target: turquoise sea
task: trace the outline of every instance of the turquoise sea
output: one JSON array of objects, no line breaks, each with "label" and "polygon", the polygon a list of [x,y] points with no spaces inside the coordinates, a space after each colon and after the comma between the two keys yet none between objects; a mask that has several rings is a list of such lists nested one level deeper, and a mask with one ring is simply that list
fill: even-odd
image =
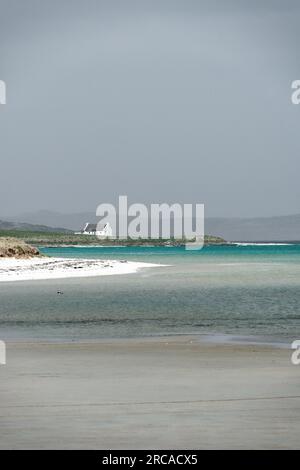
[{"label": "turquoise sea", "polygon": [[[165,264],[169,266],[141,270],[137,274],[42,281],[23,281],[0,284],[0,339],[41,339],[55,341],[83,341],[104,338],[133,337],[178,334],[199,334],[221,338],[239,338],[246,341],[249,337],[262,341],[289,343],[295,339],[300,339],[300,245],[285,245],[208,246],[199,251],[188,251],[183,248],[171,247],[86,247],[41,248],[42,252],[53,257],[82,258],[122,259]],[[64,295],[57,295],[59,289]]]}]

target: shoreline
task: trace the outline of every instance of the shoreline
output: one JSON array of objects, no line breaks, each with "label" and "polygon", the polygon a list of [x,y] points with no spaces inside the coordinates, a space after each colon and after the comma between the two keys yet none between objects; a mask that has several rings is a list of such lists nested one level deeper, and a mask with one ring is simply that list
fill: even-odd
[{"label": "shoreline", "polygon": [[53,338],[12,336],[4,338],[6,344],[18,344],[71,345],[90,345],[97,344],[102,345],[119,344],[158,343],[172,343],[178,341],[187,341],[191,344],[218,346],[232,346],[265,348],[282,349],[286,350],[291,348],[291,342],[274,338],[270,340],[262,336],[251,336],[227,334],[215,333],[205,333],[201,334],[193,333],[171,333],[169,334],[161,334],[145,336],[115,337],[71,339]]},{"label": "shoreline", "polygon": [[4,258],[0,259],[0,282],[32,281],[37,280],[45,280],[71,278],[92,277],[111,275],[132,274],[138,272],[141,268],[162,267],[167,265],[142,262],[135,262],[124,260],[79,259],[73,258],[66,258],[38,257],[36,258],[23,259],[17,258]]}]

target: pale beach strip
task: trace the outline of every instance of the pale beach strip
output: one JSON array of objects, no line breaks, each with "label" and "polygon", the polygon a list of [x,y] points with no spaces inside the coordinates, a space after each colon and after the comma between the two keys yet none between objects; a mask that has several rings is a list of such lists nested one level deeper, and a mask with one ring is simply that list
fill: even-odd
[{"label": "pale beach strip", "polygon": [[78,259],[74,258],[70,259],[64,258],[42,258],[19,259],[13,258],[6,258],[0,259],[0,282],[55,279],[115,275],[135,273],[143,268],[151,268],[165,265],[141,262],[134,262],[123,260]]}]

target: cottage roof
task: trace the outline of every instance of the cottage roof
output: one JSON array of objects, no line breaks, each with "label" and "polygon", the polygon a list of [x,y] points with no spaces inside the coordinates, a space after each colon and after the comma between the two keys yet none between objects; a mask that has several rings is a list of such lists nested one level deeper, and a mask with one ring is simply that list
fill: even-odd
[{"label": "cottage roof", "polygon": [[96,224],[92,224],[88,223],[86,227],[83,229],[87,232],[94,232],[103,230],[105,228],[106,224],[102,224],[98,225]]}]

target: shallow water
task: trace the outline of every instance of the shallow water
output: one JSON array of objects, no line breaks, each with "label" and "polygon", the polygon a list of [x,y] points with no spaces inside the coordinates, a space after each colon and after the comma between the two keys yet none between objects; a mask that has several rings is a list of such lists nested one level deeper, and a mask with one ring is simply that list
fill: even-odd
[{"label": "shallow water", "polygon": [[[171,247],[87,247],[41,248],[45,254],[57,257],[124,259],[165,264],[170,266],[145,269],[136,274],[90,278],[43,281],[25,281],[0,284],[0,339],[27,338],[64,341],[77,340],[90,340],[102,338],[143,336],[170,334],[212,334],[260,337],[267,341],[289,342],[300,337],[300,245],[248,246],[211,246],[199,251],[188,251],[183,248]],[[57,295],[57,290],[63,291],[64,295]]]}]

